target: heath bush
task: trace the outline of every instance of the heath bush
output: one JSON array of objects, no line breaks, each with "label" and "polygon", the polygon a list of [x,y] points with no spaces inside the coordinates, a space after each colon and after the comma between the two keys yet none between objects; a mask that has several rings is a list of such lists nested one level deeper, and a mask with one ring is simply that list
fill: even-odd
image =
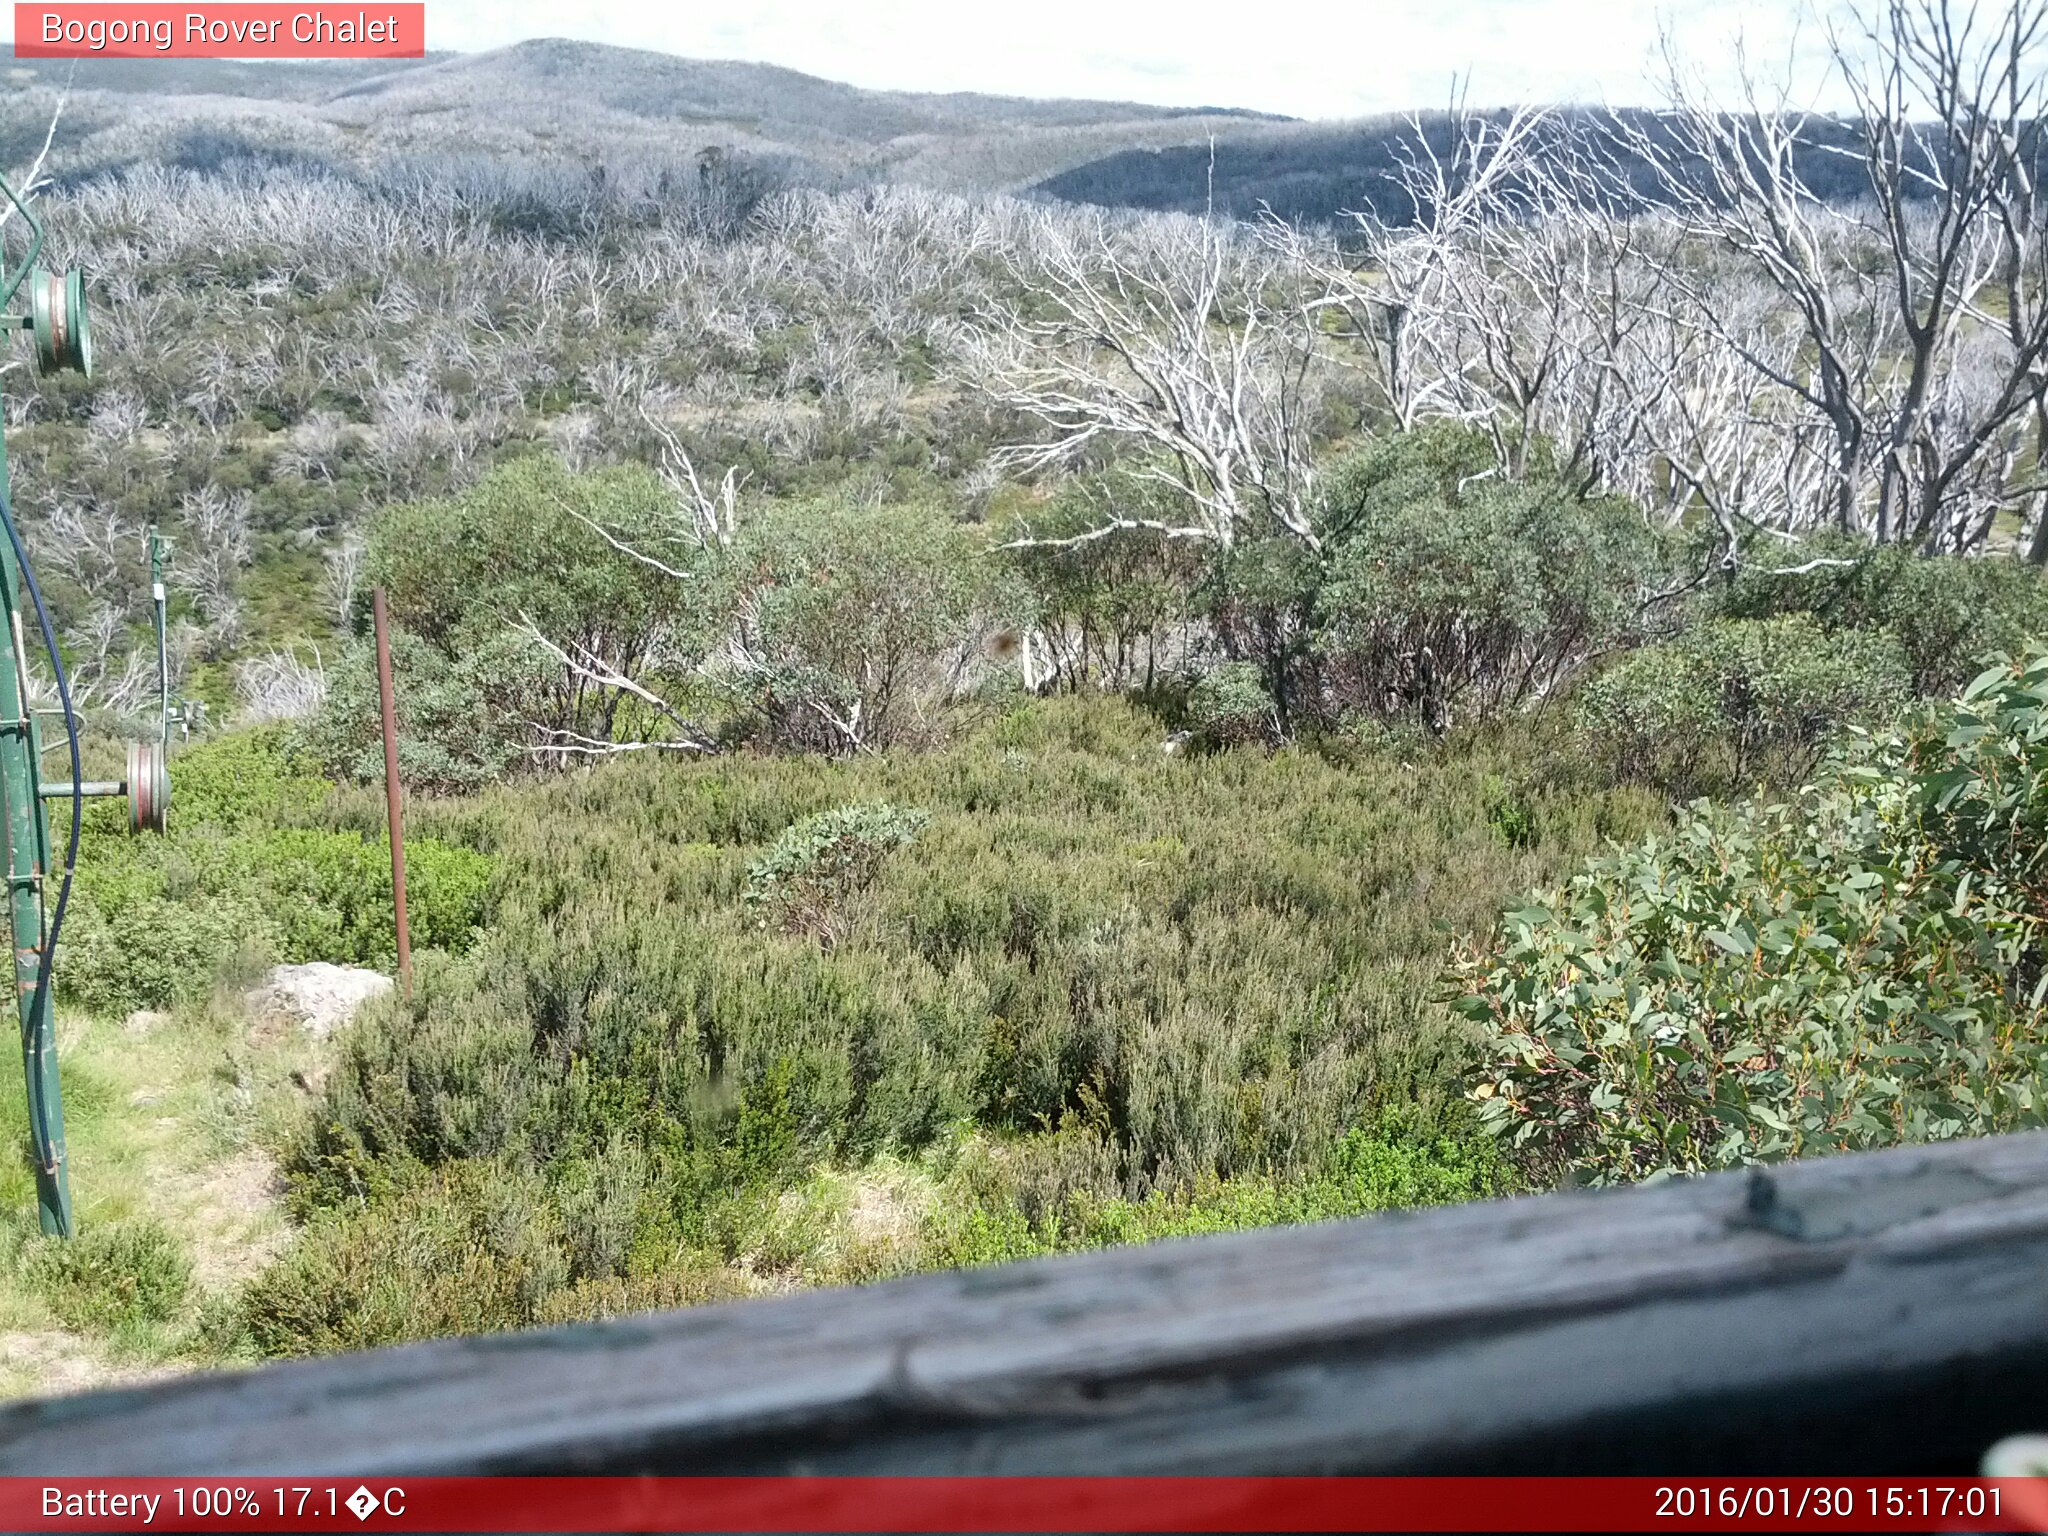
[{"label": "heath bush", "polygon": [[296,1235],[286,1253],[260,1273],[243,1294],[242,1312],[248,1338],[261,1353],[276,1356],[313,1355],[449,1334],[497,1331],[532,1324],[544,1299],[571,1280],[556,1210],[537,1181],[501,1165],[459,1163],[386,1199],[325,1213]]},{"label": "heath bush", "polygon": [[894,744],[929,744],[942,733],[945,706],[969,693],[991,667],[985,653],[996,639],[1027,627],[1031,601],[1011,571],[988,554],[986,532],[956,523],[937,508],[914,503],[870,507],[828,502],[771,507],[749,523],[739,546],[726,560],[725,608],[746,663],[731,678],[731,686],[772,745],[837,754]]},{"label": "heath bush", "polygon": [[853,805],[807,818],[788,827],[748,870],[744,899],[765,924],[787,932],[807,934],[828,945],[845,936],[853,902],[873,885],[890,855],[911,843],[930,821],[927,812],[886,804]]},{"label": "heath bush", "polygon": [[[1821,534],[1781,554],[1767,551],[1754,555],[1714,600],[1714,608],[1725,617],[1755,619],[1805,613],[1824,629],[1883,631],[1897,643],[1909,672],[1914,693],[1929,697],[1951,694],[1970,679],[1983,656],[2018,652],[2032,639],[2048,636],[2048,588],[2039,569],[2011,556],[1927,557],[1896,545],[1874,547],[1859,540]],[[1818,558],[1833,561],[1795,574],[1777,574],[1777,568],[1809,565]]]},{"label": "heath bush", "polygon": [[1274,699],[1258,666],[1247,661],[1222,664],[1202,677],[1189,692],[1186,715],[1193,731],[1205,743],[1218,746],[1254,742],[1271,742],[1278,738],[1278,720]]},{"label": "heath bush", "polygon": [[119,1330],[172,1321],[184,1306],[191,1291],[191,1266],[185,1251],[162,1225],[143,1218],[105,1223],[87,1223],[74,1239],[40,1239],[27,1259],[27,1274],[61,1320],[72,1329]]},{"label": "heath bush", "polygon": [[1708,621],[1663,644],[1646,647],[1621,658],[1579,690],[1575,713],[1590,746],[1617,774],[1657,785],[1682,798],[1728,790],[1766,775],[1781,783],[1798,782],[1849,723],[1883,724],[1911,698],[1911,673],[1895,641],[1886,633],[1851,629],[1828,632],[1806,614],[1764,620]]},{"label": "heath bush", "polygon": [[1494,472],[1491,444],[1472,428],[1434,427],[1384,439],[1335,464],[1326,474],[1319,516],[1327,553],[1313,602],[1312,645],[1328,709],[1340,714],[1352,709],[1417,720],[1433,731],[1500,714],[1554,691],[1590,660],[1643,635],[1645,600],[1669,568],[1670,553],[1636,508],[1615,500],[1590,498],[1538,468],[1527,479],[1509,480]]},{"label": "heath bush", "polygon": [[[333,786],[307,769],[276,727],[213,737],[172,753],[173,819],[167,835],[138,838],[119,830],[118,814],[95,814],[80,858],[57,977],[64,996],[99,1012],[164,1007],[204,998],[215,986],[273,962],[317,960],[388,967],[393,961],[389,846],[380,839],[312,826]],[[427,836],[409,838],[409,903],[416,946],[461,949],[485,917],[492,862],[483,854]]]}]

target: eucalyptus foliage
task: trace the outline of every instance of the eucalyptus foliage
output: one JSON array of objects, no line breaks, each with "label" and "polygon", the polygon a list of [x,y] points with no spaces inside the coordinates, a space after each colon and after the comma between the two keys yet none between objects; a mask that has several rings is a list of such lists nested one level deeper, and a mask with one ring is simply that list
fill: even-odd
[{"label": "eucalyptus foliage", "polygon": [[867,747],[927,744],[944,734],[943,711],[979,677],[983,649],[997,635],[1028,626],[1031,605],[1020,581],[988,556],[986,534],[958,523],[929,503],[865,506],[831,501],[774,505],[750,522],[722,567],[719,615],[729,626],[732,692],[758,735],[771,745],[839,754]]},{"label": "eucalyptus foliage", "polygon": [[2048,978],[2041,949],[2048,915],[2048,650],[1982,673],[1956,701],[1863,742],[1802,792],[1781,802],[1691,807],[1673,832],[1592,860],[1561,890],[1507,915],[1497,948],[1465,951],[1457,967],[1462,1009],[1487,1033],[1487,1059],[1473,1090],[1484,1117],[1538,1176],[1608,1182],[1902,1142],[1938,1140],[2043,1124],[2048,1081]]},{"label": "eucalyptus foliage", "polygon": [[1963,687],[1985,656],[2021,651],[2030,637],[2048,632],[2048,590],[2038,569],[2012,556],[1993,553],[1973,559],[1931,558],[1899,546],[1873,546],[1846,535],[1816,533],[1788,552],[1752,556],[1712,598],[1712,612],[1735,619],[1759,619],[1802,614],[1832,634],[1848,630],[1883,631],[1896,642],[1910,671],[1913,693],[1945,697]]}]

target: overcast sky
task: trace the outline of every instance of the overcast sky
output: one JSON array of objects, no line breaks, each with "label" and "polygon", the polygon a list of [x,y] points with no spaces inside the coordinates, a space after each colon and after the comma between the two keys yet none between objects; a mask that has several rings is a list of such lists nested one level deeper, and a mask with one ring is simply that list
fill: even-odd
[{"label": "overcast sky", "polygon": [[533,37],[570,36],[697,57],[766,61],[866,87],[1121,99],[1163,104],[1237,106],[1307,117],[1340,118],[1443,103],[1454,76],[1469,76],[1473,104],[1573,100],[1639,105],[1654,96],[1647,83],[1661,16],[1669,16],[1691,62],[1712,81],[1727,78],[1737,35],[1757,63],[1781,68],[1797,38],[1805,55],[1819,36],[1799,0],[1452,0],[1030,0],[1002,5],[972,0],[539,0],[428,0],[428,46],[474,52]]}]

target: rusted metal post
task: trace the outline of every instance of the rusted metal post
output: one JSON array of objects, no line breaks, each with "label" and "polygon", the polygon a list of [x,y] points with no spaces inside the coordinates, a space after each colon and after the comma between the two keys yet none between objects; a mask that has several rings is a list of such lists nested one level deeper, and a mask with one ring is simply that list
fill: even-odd
[{"label": "rusted metal post", "polygon": [[397,751],[397,733],[386,599],[382,586],[373,589],[373,611],[387,802],[387,816],[391,849],[398,972],[402,991],[409,999],[412,991],[412,976],[402,823],[401,797]]}]

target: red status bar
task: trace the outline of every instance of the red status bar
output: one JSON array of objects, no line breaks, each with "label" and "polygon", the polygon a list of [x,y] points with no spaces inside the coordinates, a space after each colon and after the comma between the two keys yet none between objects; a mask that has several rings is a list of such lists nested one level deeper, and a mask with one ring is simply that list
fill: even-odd
[{"label": "red status bar", "polygon": [[0,1528],[10,1531],[780,1532],[1457,1532],[1825,1530],[1848,1531],[2048,1531],[2048,1478],[1067,1478],[1063,1477],[234,1478],[0,1479]]},{"label": "red status bar", "polygon": [[422,57],[425,50],[424,0],[375,0],[368,4],[283,4],[262,0],[201,0],[195,4],[141,3],[115,5],[64,0],[49,5],[17,2],[14,8],[14,49],[18,58],[161,58],[184,57],[274,58]]}]

